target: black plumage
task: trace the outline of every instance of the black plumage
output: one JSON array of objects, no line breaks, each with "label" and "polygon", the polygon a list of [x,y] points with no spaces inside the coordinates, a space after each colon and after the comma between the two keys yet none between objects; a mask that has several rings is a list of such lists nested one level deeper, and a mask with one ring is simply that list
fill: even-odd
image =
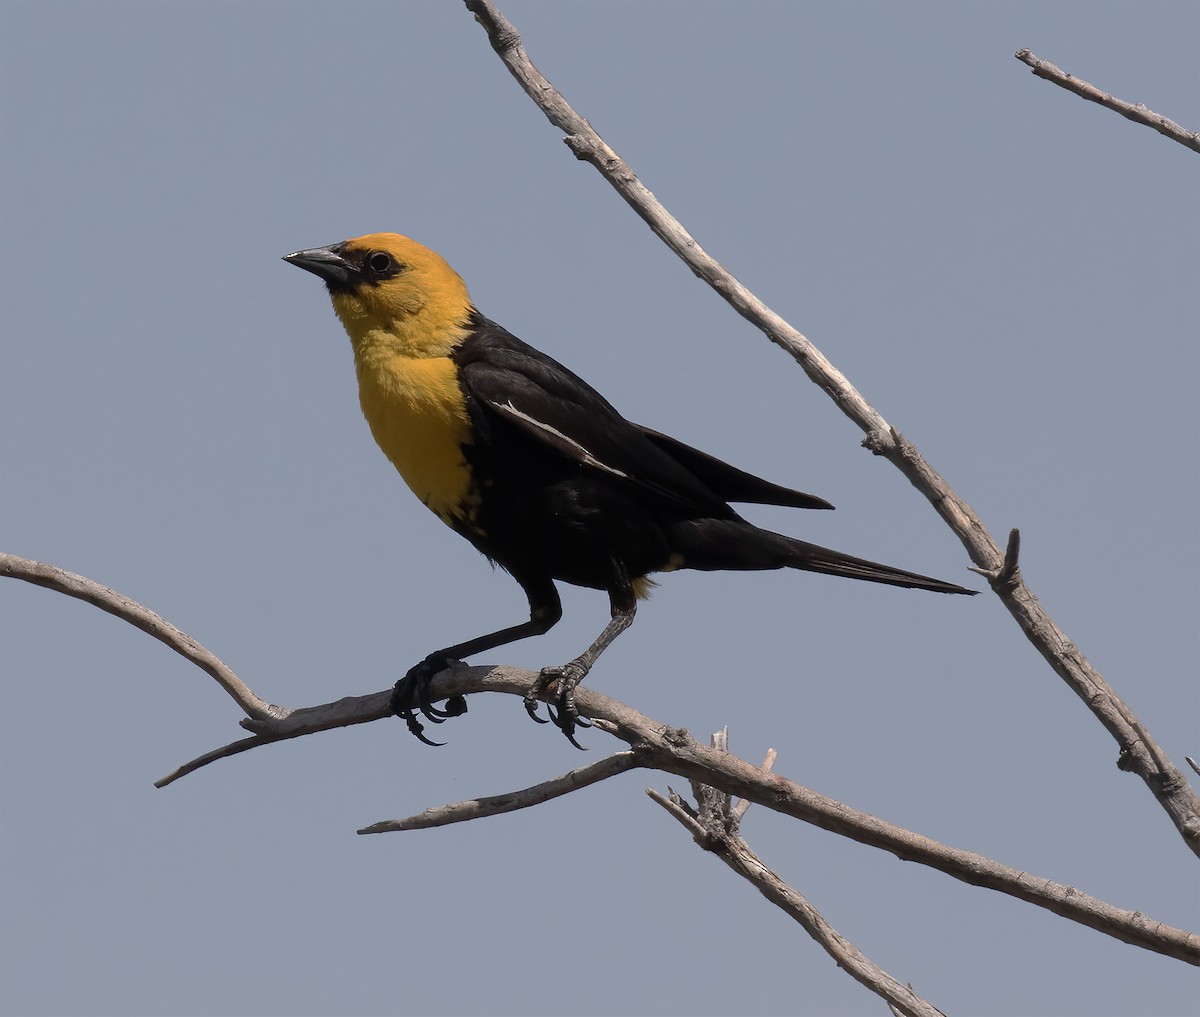
[{"label": "black plumage", "polygon": [[437,710],[429,701],[430,681],[447,663],[549,630],[562,615],[556,580],[607,591],[612,617],[595,641],[577,658],[561,666],[543,668],[525,703],[535,720],[537,698],[555,684],[552,719],[571,740],[578,721],[573,691],[611,641],[629,625],[654,573],[675,570],[758,570],[791,568],[904,587],[958,594],[974,592],[954,584],[848,555],[757,527],[737,514],[730,502],[830,510],[825,500],[760,479],[670,437],[627,420],[585,381],[476,311],[462,280],[440,256],[406,237],[385,232],[289,255],[287,260],[323,278],[354,349],[363,409],[377,441],[420,499],[523,587],[530,604],[529,620],[434,651],[397,683],[392,706],[419,738],[426,740],[417,713],[437,722],[466,709],[461,699]]},{"label": "black plumage", "polygon": [[974,593],[957,585],[848,555],[754,526],[731,508],[729,501],[815,509],[833,509],[827,501],[756,477],[670,437],[628,421],[583,379],[473,310],[469,337],[451,352],[470,417],[473,442],[463,449],[479,494],[478,505],[454,527],[485,555],[513,575],[530,599],[531,621],[439,652],[400,686],[400,699],[411,698],[428,679],[430,666],[548,630],[562,615],[554,580],[608,592],[613,619],[590,649],[569,665],[544,669],[542,687],[559,680],[557,723],[570,735],[575,721],[572,691],[607,645],[632,621],[642,580],[653,573],[683,568],[702,570],[759,570],[792,568],[899,586],[960,594]]}]

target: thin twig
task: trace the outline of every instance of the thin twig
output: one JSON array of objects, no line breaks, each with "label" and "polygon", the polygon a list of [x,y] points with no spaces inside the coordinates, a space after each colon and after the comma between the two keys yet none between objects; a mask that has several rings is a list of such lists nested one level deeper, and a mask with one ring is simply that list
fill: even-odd
[{"label": "thin twig", "polygon": [[167,775],[153,782],[156,788],[162,789],[179,779],[219,759],[227,758],[280,739],[267,736],[253,735],[211,750],[182,765]]},{"label": "thin twig", "polygon": [[673,789],[669,789],[669,793],[666,797],[654,788],[646,788],[646,793],[651,799],[661,806],[682,824],[692,835],[697,842],[703,844],[707,838],[708,834],[704,827],[696,817],[696,810],[688,805]]},{"label": "thin twig", "polygon": [[1050,61],[1038,58],[1026,47],[1014,53],[1015,58],[1031,67],[1032,73],[1080,96],[1114,111],[1134,122],[1148,127],[1196,152],[1200,152],[1200,133],[1187,130],[1166,117],[1154,112],[1141,103],[1134,104],[1121,100],[1062,70]]},{"label": "thin twig", "polygon": [[260,746],[333,729],[365,723],[391,717],[390,692],[381,692],[362,696],[347,697],[328,704],[283,711],[280,717],[267,721],[245,718],[239,722],[242,727],[255,732],[255,737],[240,740],[209,751],[181,766],[171,773],[155,782],[156,787],[163,788],[177,780],[211,763]]},{"label": "thin twig", "polygon": [[[684,263],[772,341],[790,353],[810,377],[866,435],[862,445],[893,463],[927,499],[959,538],[977,568],[996,573],[1003,569],[1005,556],[976,513],[925,460],[916,447],[887,422],[809,340],[768,307],[709,255],[640,181],[631,169],[530,61],[517,31],[489,0],[464,0],[508,70],[553,125],[564,132],[567,145],[578,158],[590,162]],[[1119,744],[1121,766],[1140,776],[1170,817],[1191,850],[1200,855],[1200,799],[1097,670],[1057,626],[1022,580],[992,587],[1035,648],[1101,722]]]},{"label": "thin twig", "polygon": [[626,750],[544,782],[518,791],[433,807],[405,819],[382,821],[358,830],[359,835],[432,828],[506,813],[535,806],[625,772],[641,765],[636,753]]},{"label": "thin twig", "polygon": [[149,609],[95,581],[47,564],[0,552],[0,575],[23,580],[85,601],[124,620],[157,639],[199,667],[215,679],[250,717],[268,724],[283,718],[288,711],[263,701],[225,664],[197,641]]}]

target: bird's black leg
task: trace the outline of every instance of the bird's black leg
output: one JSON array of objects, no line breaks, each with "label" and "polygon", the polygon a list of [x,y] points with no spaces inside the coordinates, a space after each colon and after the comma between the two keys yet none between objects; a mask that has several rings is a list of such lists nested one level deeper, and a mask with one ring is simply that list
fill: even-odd
[{"label": "bird's black leg", "polygon": [[435,708],[430,701],[429,690],[434,677],[453,663],[461,659],[525,637],[546,633],[561,617],[561,603],[556,589],[550,580],[537,581],[516,577],[525,590],[530,602],[530,619],[526,622],[477,637],[432,653],[412,668],[394,687],[390,702],[391,711],[404,720],[410,733],[426,744],[437,746],[443,744],[431,740],[424,735],[424,726],[417,716],[418,711],[427,721],[440,725],[447,718],[463,715],[467,710],[465,698],[459,695],[448,698],[444,709]]},{"label": "bird's black leg", "polygon": [[548,704],[549,719],[561,731],[576,748],[584,748],[574,739],[575,728],[592,726],[579,716],[575,703],[575,690],[607,647],[632,624],[636,613],[636,596],[623,566],[614,563],[614,580],[609,589],[611,612],[611,619],[596,639],[583,654],[563,665],[542,668],[534,684],[525,696],[525,707],[531,718],[540,723],[546,723],[536,713],[537,700],[553,682],[556,686],[554,698],[558,710]]}]

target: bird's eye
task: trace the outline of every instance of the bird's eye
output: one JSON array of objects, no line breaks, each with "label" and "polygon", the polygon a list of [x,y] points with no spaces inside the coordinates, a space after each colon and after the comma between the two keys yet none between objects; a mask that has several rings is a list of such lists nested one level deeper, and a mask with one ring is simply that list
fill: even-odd
[{"label": "bird's eye", "polygon": [[387,274],[395,269],[395,263],[390,255],[385,252],[378,251],[369,255],[367,259],[367,267],[373,272],[379,275]]}]

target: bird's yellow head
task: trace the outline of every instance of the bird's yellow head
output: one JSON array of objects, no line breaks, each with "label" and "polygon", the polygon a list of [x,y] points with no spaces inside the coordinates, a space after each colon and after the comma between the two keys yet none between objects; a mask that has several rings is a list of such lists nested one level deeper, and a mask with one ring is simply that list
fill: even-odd
[{"label": "bird's yellow head", "polygon": [[403,235],[377,232],[329,246],[301,251],[285,256],[285,260],[315,274],[325,281],[335,310],[359,355],[373,349],[386,354],[420,358],[445,356],[464,338],[472,304],[463,280],[440,255]]}]

